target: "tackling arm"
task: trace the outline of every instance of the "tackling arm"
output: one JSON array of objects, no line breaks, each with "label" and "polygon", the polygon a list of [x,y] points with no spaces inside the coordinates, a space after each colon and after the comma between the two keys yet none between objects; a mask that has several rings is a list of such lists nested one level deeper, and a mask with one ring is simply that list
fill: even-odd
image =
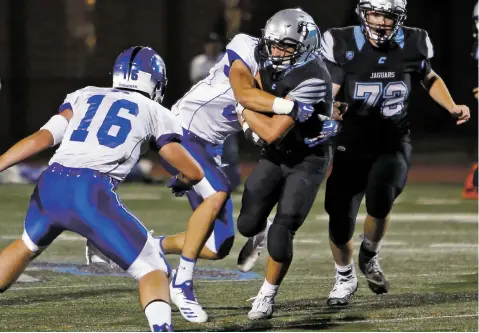
[{"label": "tackling arm", "polygon": [[234,93],[235,99],[246,108],[251,110],[271,113],[272,112],[279,114],[287,114],[291,113],[295,105],[293,101],[280,98],[254,87],[254,78],[253,76],[245,64],[241,61],[234,61],[232,64],[230,69],[229,80]]},{"label": "tackling arm", "polygon": [[198,163],[189,153],[186,149],[182,147],[180,143],[176,142],[171,142],[161,147],[159,154],[172,166],[179,171],[178,179],[179,179],[186,184],[193,185],[199,182],[204,177],[204,173],[201,167]]},{"label": "tackling arm", "polygon": [[282,115],[274,115],[273,117],[269,117],[260,113],[245,109],[243,112],[243,116],[251,130],[254,132],[267,143],[270,144],[274,142],[283,136],[289,129],[293,127],[294,121],[291,117]]},{"label": "tackling arm", "polygon": [[60,142],[66,129],[68,122],[72,116],[72,110],[66,109],[58,115],[53,116],[51,120],[37,132],[23,139],[10,148],[7,152],[0,156],[0,172],[56,144]]}]

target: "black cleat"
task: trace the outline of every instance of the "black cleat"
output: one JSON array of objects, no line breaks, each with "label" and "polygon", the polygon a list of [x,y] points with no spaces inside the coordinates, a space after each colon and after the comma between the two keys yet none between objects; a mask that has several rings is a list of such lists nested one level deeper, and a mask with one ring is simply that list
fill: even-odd
[{"label": "black cleat", "polygon": [[383,294],[388,292],[389,288],[389,282],[385,276],[383,272],[379,262],[379,258],[377,253],[371,257],[367,255],[366,251],[361,248],[359,255],[359,267],[361,271],[364,275],[368,283],[369,287],[374,293],[378,294]]}]

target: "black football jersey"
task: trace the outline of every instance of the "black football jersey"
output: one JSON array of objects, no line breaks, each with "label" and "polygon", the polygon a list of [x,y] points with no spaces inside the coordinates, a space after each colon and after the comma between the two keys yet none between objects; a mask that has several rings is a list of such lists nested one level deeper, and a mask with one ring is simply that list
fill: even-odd
[{"label": "black football jersey", "polygon": [[341,85],[343,94],[342,98],[349,106],[348,110],[343,117],[343,125],[337,138],[338,144],[351,145],[379,146],[400,140],[409,140],[409,123],[407,110],[411,91],[411,82],[415,79],[423,79],[431,70],[430,60],[433,56],[433,47],[426,31],[417,28],[401,27],[395,37],[394,41],[383,47],[379,48],[372,45],[364,36],[360,26],[331,29],[324,34],[321,43],[321,54],[328,66],[334,84]]},{"label": "black football jersey", "polygon": [[288,96],[294,100],[312,105],[315,109],[314,114],[304,123],[297,122],[283,138],[264,149],[263,154],[271,154],[283,157],[290,157],[295,154],[298,156],[313,154],[317,153],[323,155],[324,148],[321,144],[314,148],[309,148],[304,142],[305,138],[310,138],[317,137],[322,127],[322,123],[332,115],[332,103],[333,103],[331,78],[326,65],[323,60],[319,56],[312,54],[310,59],[304,63],[293,66],[283,72],[277,73],[269,66],[260,69],[260,74],[263,90],[279,97],[284,97]]}]

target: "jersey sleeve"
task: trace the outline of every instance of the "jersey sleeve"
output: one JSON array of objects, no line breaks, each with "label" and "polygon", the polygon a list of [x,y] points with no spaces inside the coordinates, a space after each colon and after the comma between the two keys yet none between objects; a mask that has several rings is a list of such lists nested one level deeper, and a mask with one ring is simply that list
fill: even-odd
[{"label": "jersey sleeve", "polygon": [[234,61],[239,60],[243,62],[253,75],[257,70],[257,62],[254,55],[257,40],[245,34],[237,34],[226,47],[226,51],[230,67]]},{"label": "jersey sleeve", "polygon": [[420,54],[420,62],[417,70],[423,77],[428,75],[432,71],[431,64],[431,60],[434,56],[434,50],[433,45],[428,34],[426,30],[419,30],[418,39],[418,47]]},{"label": "jersey sleeve", "polygon": [[178,119],[168,110],[158,105],[156,130],[155,136],[157,149],[161,149],[165,145],[172,142],[176,142],[180,143],[182,135],[182,128]]},{"label": "jersey sleeve", "polygon": [[311,78],[302,82],[293,89],[287,95],[296,101],[313,105],[323,101],[326,99],[328,90],[327,84],[324,80],[317,78]]},{"label": "jersey sleeve", "polygon": [[65,110],[68,109],[72,110],[74,112],[73,104],[74,105],[75,104],[79,97],[83,89],[80,89],[76,91],[69,94],[65,97],[65,99],[58,109],[58,113],[60,113]]},{"label": "jersey sleeve", "polygon": [[334,38],[330,30],[327,30],[323,35],[321,41],[320,50],[320,54],[327,66],[331,76],[333,83],[340,85],[343,83],[344,71],[341,65],[338,61],[335,56],[335,43]]}]

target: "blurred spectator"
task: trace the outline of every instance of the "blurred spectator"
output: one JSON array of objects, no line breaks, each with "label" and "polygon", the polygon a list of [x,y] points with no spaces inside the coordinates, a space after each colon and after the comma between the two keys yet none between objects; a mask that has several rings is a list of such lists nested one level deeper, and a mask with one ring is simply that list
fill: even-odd
[{"label": "blurred spectator", "polygon": [[95,26],[93,18],[95,11],[96,0],[70,0],[65,2],[65,12],[67,20],[67,26],[70,38],[69,43],[69,60],[75,63],[74,67],[76,70],[74,75],[78,78],[82,78],[85,74],[87,63],[92,57],[96,44],[97,39]]},{"label": "blurred spectator", "polygon": [[190,65],[190,80],[193,85],[207,76],[210,69],[220,60],[223,55],[223,46],[219,37],[216,33],[210,32],[208,37],[204,44],[204,53],[200,54],[193,58]]},{"label": "blurred spectator", "polygon": [[240,32],[245,32],[245,26],[247,26],[251,19],[251,14],[244,8],[247,7],[247,0],[223,0],[223,8],[220,13],[217,21],[215,30],[223,41],[227,41],[231,40],[234,36]]}]

